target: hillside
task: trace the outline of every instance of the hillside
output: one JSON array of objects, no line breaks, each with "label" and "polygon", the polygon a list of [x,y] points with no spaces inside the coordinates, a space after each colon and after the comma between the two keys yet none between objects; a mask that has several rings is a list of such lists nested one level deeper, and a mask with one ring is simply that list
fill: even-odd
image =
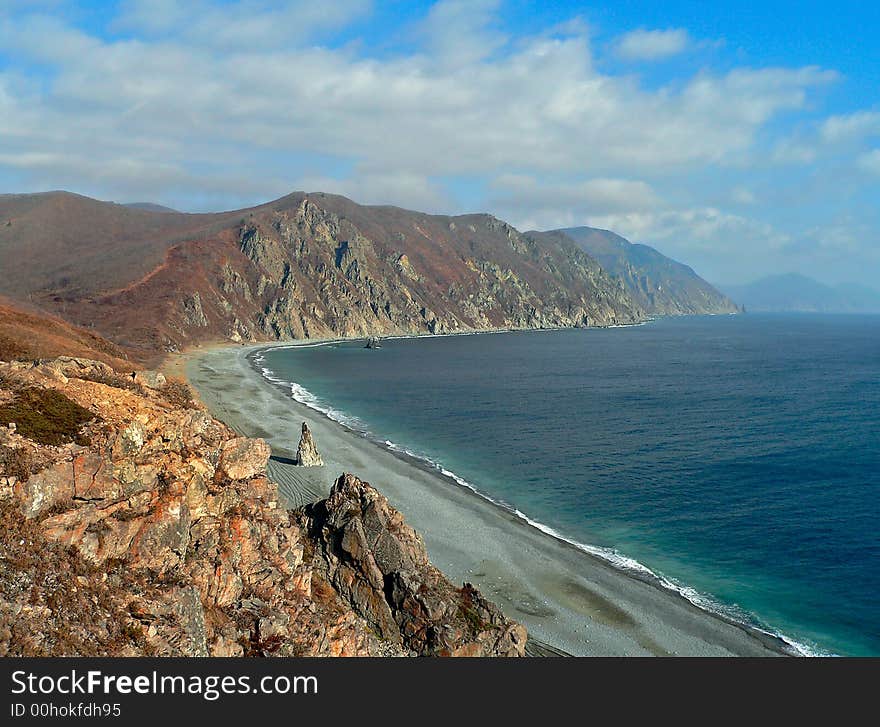
[{"label": "hillside", "polygon": [[96,359],[108,364],[118,371],[130,371],[134,366],[126,357],[126,353],[120,348],[91,331],[74,326],[56,317],[47,315],[38,311],[25,309],[0,296],[0,360],[49,358],[61,355]]},{"label": "hillside", "polygon": [[808,277],[797,274],[785,274],[766,277],[746,285],[725,287],[726,292],[750,311],[761,312],[813,312],[836,313],[867,313],[880,312],[880,292],[862,286],[850,285],[828,286]]},{"label": "hillside", "polygon": [[145,361],[204,340],[250,341],[310,337],[449,332],[495,328],[539,328],[628,323],[642,320],[645,310],[591,258],[565,237],[522,233],[490,215],[436,216],[390,207],[365,207],[339,196],[298,192],[255,208],[215,214],[160,213],[63,193],[0,196],[0,266],[9,273],[0,278],[0,292],[93,330]]},{"label": "hillside", "polygon": [[620,279],[635,302],[651,315],[669,315],[735,313],[738,309],[735,303],[697,275],[691,268],[665,256],[650,246],[633,243],[610,231],[587,227],[578,227],[560,230],[597,261],[606,271]]},{"label": "hillside", "polygon": [[454,585],[430,563],[421,538],[378,491],[349,473],[339,476],[328,497],[299,510],[289,510],[265,472],[271,449],[264,440],[242,438],[192,402],[185,389],[147,371],[139,383],[99,362],[64,357],[34,366],[31,361],[0,364],[0,656],[522,656],[528,634],[469,584]]}]

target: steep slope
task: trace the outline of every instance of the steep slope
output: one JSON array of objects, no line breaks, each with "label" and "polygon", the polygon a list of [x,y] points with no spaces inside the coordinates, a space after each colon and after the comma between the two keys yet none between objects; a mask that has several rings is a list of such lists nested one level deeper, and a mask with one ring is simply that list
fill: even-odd
[{"label": "steep slope", "polygon": [[285,510],[277,489],[265,476],[270,449],[264,440],[242,438],[179,395],[179,387],[139,385],[98,362],[63,357],[34,366],[30,362],[0,363],[0,656],[347,656],[521,656],[524,652],[527,632],[466,583],[458,588],[430,563],[421,538],[377,490],[350,474],[340,476],[327,498],[299,511]]},{"label": "steep slope", "polygon": [[651,315],[669,315],[723,313],[737,313],[737,305],[700,277],[689,267],[667,257],[647,245],[635,244],[610,231],[587,227],[578,227],[559,230],[569,237],[582,249],[597,260],[604,269],[621,280],[634,300]]},{"label": "steep slope", "polygon": [[77,324],[89,326],[144,360],[204,340],[249,340],[400,333],[434,333],[496,328],[535,328],[630,323],[643,318],[643,308],[592,259],[564,236],[522,234],[491,215],[435,216],[389,207],[366,207],[333,195],[296,193],[259,207],[232,212],[201,215],[147,211],[62,193],[0,197],[0,265],[11,273],[0,278],[0,293],[30,301]]},{"label": "steep slope", "polygon": [[725,286],[726,292],[750,311],[779,312],[871,313],[880,311],[880,293],[864,286],[852,285],[828,286],[808,277],[797,274],[784,274],[765,277],[746,286]]},{"label": "steep slope", "polygon": [[133,366],[122,349],[91,331],[74,326],[56,317],[14,305],[7,299],[0,297],[0,360],[53,358],[62,355],[97,359],[109,364],[117,370],[131,371]]}]

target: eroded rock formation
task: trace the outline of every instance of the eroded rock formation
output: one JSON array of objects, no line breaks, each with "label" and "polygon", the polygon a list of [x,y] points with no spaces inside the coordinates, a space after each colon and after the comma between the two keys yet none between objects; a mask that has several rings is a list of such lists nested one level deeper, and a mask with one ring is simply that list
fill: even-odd
[{"label": "eroded rock formation", "polygon": [[[171,386],[148,388],[93,361],[70,360],[0,365],[0,655],[506,655],[523,654],[526,633],[470,587],[456,588],[428,563],[420,538],[376,490],[349,474],[339,479],[329,498],[302,511],[285,512],[264,472],[270,449],[263,440],[242,438],[198,408]],[[8,420],[23,396],[51,398],[57,411],[79,414],[57,422],[32,418],[13,427]]]},{"label": "eroded rock formation", "polygon": [[300,441],[298,446],[296,458],[296,464],[303,466],[323,466],[324,462],[318,451],[311,434],[311,432],[306,422],[303,421]]}]

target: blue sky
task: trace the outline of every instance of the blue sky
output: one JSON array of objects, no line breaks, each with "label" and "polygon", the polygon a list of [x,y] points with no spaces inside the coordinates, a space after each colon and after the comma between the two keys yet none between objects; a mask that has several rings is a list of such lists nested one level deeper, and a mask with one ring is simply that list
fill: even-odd
[{"label": "blue sky", "polygon": [[0,193],[63,189],[117,201],[152,201],[191,211],[237,208],[272,199],[295,189],[338,192],[363,203],[390,203],[437,213],[489,211],[523,229],[589,224],[606,227],[685,261],[715,283],[740,283],[772,272],[800,272],[830,283],[851,281],[874,286],[880,269],[880,8],[857,2],[690,2],[538,3],[521,0],[447,0],[436,3],[337,0],[331,4],[266,0],[130,0],[85,2],[0,0]]}]

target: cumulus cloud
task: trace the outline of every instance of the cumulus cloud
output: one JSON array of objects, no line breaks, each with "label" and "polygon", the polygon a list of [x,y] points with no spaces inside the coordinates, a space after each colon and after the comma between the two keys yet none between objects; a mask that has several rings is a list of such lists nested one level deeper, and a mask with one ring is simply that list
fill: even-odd
[{"label": "cumulus cloud", "polygon": [[[273,29],[262,29],[269,40],[217,51],[215,34],[194,33],[187,22],[169,22],[160,11],[155,21],[166,35],[149,43],[138,39],[102,40],[46,17],[31,17],[6,25],[0,42],[23,58],[53,65],[54,76],[40,93],[27,99],[10,94],[13,117],[32,115],[34,123],[19,124],[18,134],[41,134],[40,148],[60,142],[91,146],[96,159],[119,152],[154,159],[157,149],[184,159],[199,154],[206,144],[263,147],[281,153],[313,152],[343,156],[360,164],[428,176],[495,173],[519,167],[537,171],[574,171],[600,176],[627,175],[647,166],[680,165],[722,161],[749,148],[758,129],[780,112],[803,107],[808,91],[834,77],[822,69],[738,69],[719,75],[702,73],[682,86],[645,91],[632,79],[605,75],[594,70],[588,37],[535,35],[502,54],[457,67],[434,63],[430,55],[416,53],[379,60],[350,51],[310,46],[275,47]],[[236,24],[244,2],[211,6],[212,11],[205,20],[245,34],[259,32]],[[447,18],[462,9],[458,3],[446,3],[436,12]],[[8,137],[7,153],[29,152],[17,144],[15,133]]]},{"label": "cumulus cloud", "polygon": [[825,120],[820,129],[820,135],[824,141],[833,143],[837,142],[857,140],[870,136],[880,136],[880,112],[863,110],[855,113],[843,115],[834,115]]},{"label": "cumulus cloud", "polygon": [[[0,70],[0,181],[33,189],[66,187],[105,198],[150,200],[193,210],[254,204],[299,189],[339,192],[362,202],[399,204],[441,213],[488,209],[522,227],[544,228],[593,223],[698,259],[716,245],[721,260],[729,249],[776,249],[782,232],[760,221],[765,200],[750,200],[736,181],[719,183],[710,202],[703,181],[771,163],[814,163],[823,139],[869,138],[876,111],[831,118],[811,137],[779,141],[776,125],[804,110],[812,112],[815,96],[839,76],[820,67],[703,67],[661,83],[644,84],[638,75],[609,72],[584,23],[578,19],[511,38],[505,33],[498,0],[442,0],[406,29],[406,43],[374,53],[366,38],[350,38],[351,24],[370,14],[369,0],[346,0],[322,6],[300,0],[195,0],[188,2],[125,0],[102,33],[86,31],[40,3],[7,3],[0,39],[8,61]],[[629,59],[656,60],[698,46],[684,29],[638,30],[619,39],[612,50]],[[756,219],[737,217],[717,207],[725,202],[746,206]],[[862,168],[871,171],[877,160],[863,148]],[[476,191],[460,196],[456,183]]]},{"label": "cumulus cloud", "polygon": [[521,228],[542,228],[577,224],[577,220],[590,216],[655,209],[660,203],[657,194],[649,184],[641,180],[598,178],[566,182],[549,182],[521,174],[505,174],[492,179],[491,186],[493,193],[490,203],[492,208],[500,211]]},{"label": "cumulus cloud", "polygon": [[683,29],[673,29],[657,30],[639,29],[621,36],[615,45],[615,51],[619,58],[630,61],[648,61],[665,59],[683,52],[691,46],[691,40],[687,31]]}]

